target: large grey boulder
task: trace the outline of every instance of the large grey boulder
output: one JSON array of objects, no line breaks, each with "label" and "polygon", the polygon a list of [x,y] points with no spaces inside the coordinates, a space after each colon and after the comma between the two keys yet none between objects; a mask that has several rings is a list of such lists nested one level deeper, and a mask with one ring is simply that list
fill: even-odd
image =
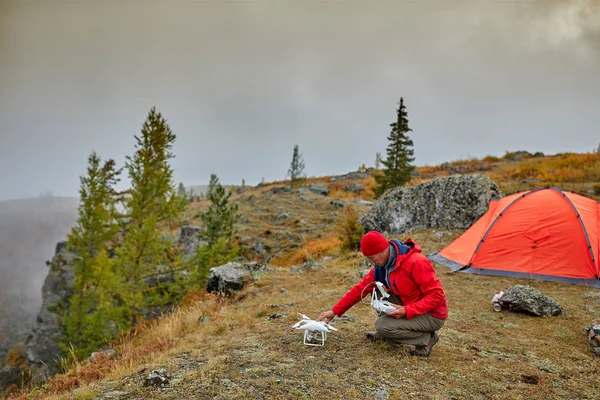
[{"label": "large grey boulder", "polygon": [[328,196],[329,194],[329,190],[326,186],[319,184],[310,184],[308,188],[311,192],[325,196]]},{"label": "large grey boulder", "polygon": [[260,274],[269,268],[259,263],[254,262],[250,263],[234,262],[229,263],[216,267],[210,269],[206,288],[208,292],[223,292],[228,295],[235,294],[242,290],[245,285],[252,280],[257,279]]},{"label": "large grey boulder", "polygon": [[479,219],[488,209],[490,200],[494,197],[502,197],[503,194],[497,184],[488,177],[480,174],[455,175],[426,182],[412,186],[389,189],[372,207],[367,213],[360,217],[359,224],[367,231],[375,230],[389,234],[402,234],[412,231],[431,228],[446,229],[466,229]]},{"label": "large grey boulder", "polygon": [[43,380],[57,372],[57,361],[65,355],[62,349],[55,341],[62,336],[61,317],[52,310],[62,303],[68,302],[74,279],[73,264],[77,257],[74,253],[69,253],[64,242],[59,242],[56,247],[55,254],[50,263],[50,267],[42,288],[42,305],[35,324],[30,335],[25,342],[26,349],[25,354],[32,373],[33,381]]},{"label": "large grey boulder", "polygon": [[520,285],[516,285],[509,288],[500,298],[500,300],[502,307],[512,311],[521,312],[535,316],[552,316],[559,315],[563,312],[561,306],[554,300],[544,295],[538,290],[529,286]]}]

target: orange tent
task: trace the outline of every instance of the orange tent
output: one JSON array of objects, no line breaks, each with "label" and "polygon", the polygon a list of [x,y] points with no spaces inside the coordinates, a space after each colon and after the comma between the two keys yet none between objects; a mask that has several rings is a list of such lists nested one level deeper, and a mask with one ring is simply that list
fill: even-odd
[{"label": "orange tent", "polygon": [[559,281],[600,287],[599,270],[600,222],[600,203],[582,196],[552,187],[542,187],[526,192],[522,192],[505,197],[491,199],[488,211],[464,233],[440,252],[431,254],[429,258],[447,266],[453,271],[493,275],[509,276]]}]

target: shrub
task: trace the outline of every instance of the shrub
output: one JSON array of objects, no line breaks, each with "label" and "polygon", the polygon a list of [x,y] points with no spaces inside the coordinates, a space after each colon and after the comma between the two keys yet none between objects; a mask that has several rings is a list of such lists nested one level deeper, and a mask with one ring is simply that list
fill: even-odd
[{"label": "shrub", "polygon": [[499,157],[491,155],[489,155],[485,157],[484,156],[483,161],[488,162],[498,162],[502,160]]},{"label": "shrub", "polygon": [[312,240],[308,242],[294,254],[289,258],[289,264],[299,264],[317,259],[329,253],[340,246],[340,242],[339,238],[334,236]]},{"label": "shrub", "polygon": [[365,232],[358,222],[359,214],[357,210],[352,206],[348,206],[341,213],[337,228],[338,232],[338,236],[341,242],[341,250],[345,252],[360,250],[360,239]]}]

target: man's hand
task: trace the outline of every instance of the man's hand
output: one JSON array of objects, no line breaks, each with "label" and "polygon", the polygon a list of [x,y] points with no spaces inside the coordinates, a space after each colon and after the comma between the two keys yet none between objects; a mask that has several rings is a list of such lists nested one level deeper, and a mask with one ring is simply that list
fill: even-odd
[{"label": "man's hand", "polygon": [[321,313],[316,320],[317,321],[325,321],[323,322],[328,323],[337,315],[331,310]]},{"label": "man's hand", "polygon": [[399,305],[393,304],[393,305],[396,309],[396,311],[390,312],[385,315],[387,315],[396,318],[402,318],[406,316],[406,312],[404,307]]}]

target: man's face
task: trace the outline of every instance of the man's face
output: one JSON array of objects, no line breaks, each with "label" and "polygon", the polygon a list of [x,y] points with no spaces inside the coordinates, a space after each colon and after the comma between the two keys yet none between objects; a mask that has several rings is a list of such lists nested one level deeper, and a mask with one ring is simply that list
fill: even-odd
[{"label": "man's face", "polygon": [[385,265],[386,264],[388,260],[390,255],[390,251],[389,246],[387,248],[382,251],[373,255],[367,257],[370,261],[376,265],[381,266]]}]

